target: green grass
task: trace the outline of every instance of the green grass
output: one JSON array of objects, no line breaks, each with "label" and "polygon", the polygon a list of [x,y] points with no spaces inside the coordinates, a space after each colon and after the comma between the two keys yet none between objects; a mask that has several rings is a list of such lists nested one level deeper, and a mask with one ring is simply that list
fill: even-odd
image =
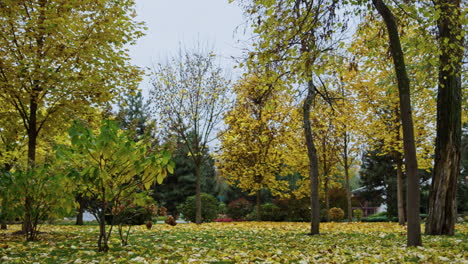
[{"label": "green grass", "polygon": [[315,236],[306,235],[309,227],[308,223],[238,222],[231,223],[212,223],[199,226],[192,224],[180,224],[174,227],[166,225],[155,225],[151,231],[142,226],[134,226],[128,245],[124,247],[119,244],[118,233],[114,233],[108,253],[97,253],[96,244],[98,230],[96,226],[48,225],[42,228],[43,233],[37,242],[24,242],[24,238],[12,235],[20,226],[13,226],[7,231],[0,231],[0,263],[334,263],[466,263],[468,259],[468,224],[457,225],[457,234],[451,237],[441,236],[423,236],[424,247],[406,248],[406,229],[395,223],[321,223],[321,235]]}]

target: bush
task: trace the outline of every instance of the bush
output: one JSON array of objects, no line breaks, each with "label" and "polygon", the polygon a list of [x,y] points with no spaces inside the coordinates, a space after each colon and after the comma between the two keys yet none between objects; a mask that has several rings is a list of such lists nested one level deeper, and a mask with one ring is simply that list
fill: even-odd
[{"label": "bush", "polygon": [[281,213],[281,209],[277,206],[271,203],[267,203],[262,205],[261,206],[261,220],[264,221],[282,221],[285,219],[283,214]]},{"label": "bush", "polygon": [[113,213],[105,215],[106,224],[112,225],[110,224],[119,225],[121,224],[126,225],[143,225],[148,221],[152,221],[152,217],[155,213],[154,210],[158,210],[148,206],[146,207],[137,206],[133,205],[119,205],[113,208]]},{"label": "bush", "polygon": [[224,202],[220,202],[219,205],[219,214],[227,214],[227,207],[225,203]]},{"label": "bush", "polygon": [[332,221],[339,221],[343,219],[344,217],[344,211],[340,208],[339,208],[334,207],[329,210],[329,216]]},{"label": "bush", "polygon": [[396,217],[378,216],[376,217],[366,217],[361,219],[362,222],[398,222],[398,218]]},{"label": "bush", "polygon": [[[219,203],[217,199],[213,196],[209,194],[205,193],[201,193],[202,211],[202,222],[211,222],[218,216],[219,210]],[[184,219],[192,222],[196,222],[196,195],[187,198],[185,202],[177,207],[178,211],[183,215]]]},{"label": "bush", "polygon": [[174,217],[170,215],[171,216],[168,216],[164,222],[169,225],[173,226],[177,225],[176,221]]},{"label": "bush", "polygon": [[309,222],[311,218],[310,203],[310,199],[306,198],[298,199],[293,198],[287,199],[282,198],[274,200],[274,204],[278,206],[281,210],[281,214],[285,221],[300,221]]},{"label": "bush", "polygon": [[353,210],[353,214],[355,218],[356,217],[358,221],[361,221],[363,214],[363,213],[362,209],[357,209]]},{"label": "bush", "polygon": [[321,209],[320,212],[320,221],[323,222],[327,222],[328,220],[327,215],[328,217],[329,213],[327,209],[325,208],[323,209]]},{"label": "bush", "polygon": [[227,205],[227,209],[226,211],[228,216],[236,220],[245,219],[246,215],[252,212],[253,207],[251,202],[250,202],[244,198],[240,198],[231,202]]}]

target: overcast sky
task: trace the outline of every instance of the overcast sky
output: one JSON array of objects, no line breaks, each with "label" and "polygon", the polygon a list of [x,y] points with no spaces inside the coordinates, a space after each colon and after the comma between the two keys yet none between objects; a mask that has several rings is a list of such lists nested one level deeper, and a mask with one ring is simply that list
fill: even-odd
[{"label": "overcast sky", "polygon": [[[228,3],[228,0],[136,0],[137,6],[138,21],[145,21],[148,28],[144,37],[138,40],[137,45],[130,47],[130,53],[133,63],[141,67],[151,67],[154,63],[162,62],[176,53],[180,43],[188,47],[192,46],[199,40],[208,43],[213,47],[215,52],[220,55],[224,65],[229,69],[233,64],[231,56],[237,57],[241,55],[241,45],[237,40],[247,39],[247,35],[243,33],[244,31],[242,12],[240,8],[235,4]],[[149,86],[149,81],[147,77],[140,86],[146,93]]]}]

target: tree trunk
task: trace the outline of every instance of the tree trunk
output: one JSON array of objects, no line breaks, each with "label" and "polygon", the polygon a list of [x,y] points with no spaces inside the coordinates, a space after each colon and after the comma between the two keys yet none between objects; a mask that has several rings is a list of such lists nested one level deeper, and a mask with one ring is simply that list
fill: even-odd
[{"label": "tree trunk", "polygon": [[420,215],[419,217],[420,204],[419,176],[417,172],[418,167],[417,163],[411,105],[410,94],[410,83],[408,78],[399,36],[397,24],[392,12],[385,4],[382,0],[373,0],[374,5],[383,19],[386,25],[388,33],[391,53],[394,63],[396,76],[397,76],[400,103],[400,112],[403,130],[405,166],[407,175],[407,217],[408,221],[407,236],[407,246],[418,246],[422,245],[421,236]]},{"label": "tree trunk", "polygon": [[[30,101],[28,126],[26,127],[28,135],[28,168],[31,177],[34,177],[34,170],[36,158],[37,134],[37,111],[38,107],[37,100],[37,92],[34,88]],[[34,199],[27,194],[24,201],[24,207],[25,209],[22,230],[26,235],[28,237],[34,237],[33,235],[29,236],[34,231],[32,225],[33,216],[31,215],[32,211],[32,199]]]},{"label": "tree trunk", "polygon": [[7,229],[7,224],[5,220],[2,220],[0,224],[0,229],[5,230]]},{"label": "tree trunk", "polygon": [[345,176],[345,183],[347,203],[347,211],[348,219],[351,223],[352,219],[352,211],[351,192],[350,188],[349,171],[348,150],[348,134],[346,130],[346,126],[345,125],[344,142],[343,161]]},{"label": "tree trunk", "polygon": [[84,223],[83,219],[84,209],[84,199],[81,194],[78,194],[78,197],[77,195],[76,199],[79,205],[77,217],[76,215],[76,225],[83,225]]},{"label": "tree trunk", "polygon": [[202,162],[198,163],[199,162],[195,163],[196,177],[196,224],[201,224],[202,222],[202,213],[201,190],[201,163]]},{"label": "tree trunk", "polygon": [[256,194],[256,199],[257,207],[256,205],[257,213],[257,221],[261,221],[261,192],[259,189]]},{"label": "tree trunk", "polygon": [[316,88],[311,80],[309,80],[308,85],[308,91],[307,96],[304,101],[303,108],[303,120],[306,143],[308,153],[309,165],[310,188],[311,190],[311,235],[315,235],[319,234],[320,216],[320,212],[318,192],[318,161],[316,149],[314,143],[310,119],[310,110],[312,106],[313,101],[316,95]]},{"label": "tree trunk", "polygon": [[430,195],[429,210],[425,233],[431,235],[453,235],[456,218],[456,203],[457,181],[460,171],[461,127],[461,106],[462,98],[461,75],[461,66],[463,55],[463,38],[457,39],[457,37],[461,37],[462,27],[459,17],[460,15],[460,0],[440,0],[435,3],[440,7],[441,13],[438,23],[440,53],[439,78],[437,105],[437,129],[434,168]]},{"label": "tree trunk", "polygon": [[403,182],[403,170],[402,165],[403,167],[403,162],[399,153],[398,152],[398,157],[396,158],[397,168],[397,196],[398,212],[398,216],[399,224],[401,225],[405,225],[406,221],[405,222],[404,198],[404,194],[403,187],[404,189]]},{"label": "tree trunk", "polygon": [[326,215],[326,221],[329,222],[330,220],[330,214],[329,216],[330,209],[329,192],[328,184],[329,182],[328,178],[325,177],[324,182],[324,193],[325,197]]}]

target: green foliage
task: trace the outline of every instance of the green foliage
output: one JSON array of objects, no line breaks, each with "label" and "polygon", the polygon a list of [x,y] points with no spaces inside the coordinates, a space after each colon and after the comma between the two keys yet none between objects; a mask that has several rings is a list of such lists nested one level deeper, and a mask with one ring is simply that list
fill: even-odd
[{"label": "green foliage", "polygon": [[[46,164],[27,170],[19,168],[15,168],[12,172],[6,174],[7,177],[11,177],[11,183],[8,187],[12,200],[4,200],[12,207],[7,209],[5,216],[22,218],[23,224],[28,226],[26,236],[29,241],[36,240],[39,224],[48,219],[55,219],[67,215],[71,213],[74,205],[74,198],[73,191],[75,187],[74,183],[56,162],[53,164]],[[27,199],[20,199],[23,197],[27,197]]]},{"label": "green foliage", "polygon": [[345,214],[344,215],[344,211],[340,208],[339,208],[334,207],[329,210],[329,216],[332,221],[339,221],[343,219]]},{"label": "green foliage", "polygon": [[[265,203],[260,206],[260,211],[261,217],[260,217],[262,221],[284,221],[285,217],[285,215],[283,211],[279,207],[274,204],[270,203]],[[257,220],[257,212],[256,207],[249,216],[248,218],[251,220]]]},{"label": "green foliage", "polygon": [[239,220],[244,219],[251,212],[252,212],[253,207],[251,202],[250,202],[244,198],[239,198],[239,199],[232,201],[227,205],[227,209],[226,212],[228,216],[235,220]]},{"label": "green foliage", "polygon": [[353,216],[359,221],[361,221],[363,214],[363,213],[362,209],[357,209],[353,210]]},{"label": "green foliage", "polygon": [[[219,212],[219,203],[217,199],[213,196],[209,194],[205,193],[201,193],[202,211],[202,222],[212,222],[218,216]],[[178,211],[181,213],[183,218],[194,223],[196,219],[196,195],[187,198],[185,202],[177,207]]]},{"label": "green foliage", "polygon": [[275,200],[274,203],[276,205],[281,209],[281,214],[285,216],[285,221],[310,221],[311,216],[310,205],[310,197],[298,199],[292,198],[283,198]]},{"label": "green foliage", "polygon": [[168,173],[173,171],[175,165],[171,159],[171,154],[164,150],[159,150],[149,145],[143,140],[135,142],[129,135],[118,129],[117,121],[103,120],[99,134],[95,134],[94,131],[77,122],[69,130],[72,146],[68,147],[63,146],[58,149],[57,155],[67,162],[75,178],[75,182],[82,191],[83,196],[95,201],[95,205],[91,210],[102,227],[98,243],[100,251],[108,251],[107,242],[112,232],[106,234],[105,227],[106,223],[105,216],[112,206],[120,205],[125,201],[130,200],[137,205],[143,204],[147,199],[147,193],[142,191],[149,189],[156,182],[161,183]]},{"label": "green foliage", "polygon": [[[178,137],[177,141],[174,146],[175,152],[173,156],[173,160],[175,164],[175,168],[173,173],[169,173],[163,183],[155,185],[154,188],[153,196],[156,201],[167,208],[169,214],[174,216],[178,215],[177,206],[181,204],[190,196],[195,195],[196,183],[195,166],[192,159],[189,155],[189,151],[186,145],[182,142],[182,138]],[[208,193],[216,197],[218,193],[214,188],[215,184],[215,174],[214,161],[208,153],[207,149],[204,154],[206,158],[203,161],[201,165],[201,188],[202,192]],[[190,133],[188,137],[194,137],[194,133]]]}]

